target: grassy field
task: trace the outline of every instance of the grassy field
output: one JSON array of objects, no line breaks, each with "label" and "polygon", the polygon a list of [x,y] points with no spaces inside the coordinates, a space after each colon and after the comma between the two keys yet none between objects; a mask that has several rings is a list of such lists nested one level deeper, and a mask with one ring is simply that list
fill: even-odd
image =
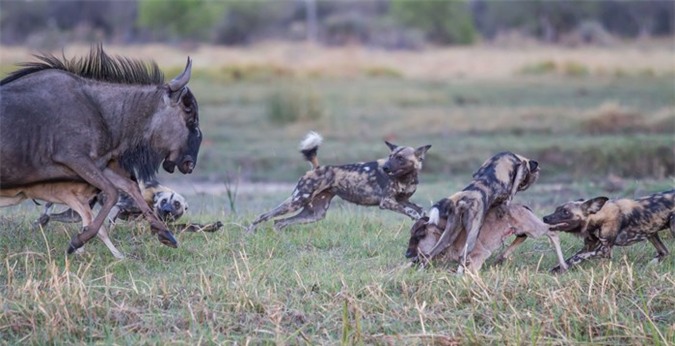
[{"label": "grassy field", "polygon": [[[591,260],[560,276],[547,273],[557,262],[547,239],[528,240],[503,267],[489,264],[479,275],[456,276],[442,265],[422,271],[409,267],[404,257],[411,221],[398,214],[335,201],[325,220],[275,233],[267,223],[251,236],[242,231],[256,215],[284,200],[307,167],[296,148],[307,130],[318,130],[326,137],[318,155],[324,164],[371,160],[388,154],[383,139],[406,145],[432,144],[414,201],[427,208],[436,200],[464,187],[479,164],[499,150],[513,150],[541,162],[542,180],[515,198],[542,216],[564,201],[597,196],[634,197],[668,189],[675,185],[675,93],[671,48],[627,48],[588,50],[467,48],[410,53],[267,46],[246,50],[200,49],[190,52],[196,61],[192,88],[200,103],[201,124],[205,137],[195,173],[190,176],[161,174],[159,178],[185,195],[190,204],[189,220],[201,222],[224,221],[225,227],[216,233],[178,233],[179,249],[168,249],[152,237],[145,222],[116,225],[111,239],[128,258],[117,262],[98,239],[89,243],[83,256],[63,255],[77,225],[51,224],[44,229],[30,229],[41,208],[29,202],[0,211],[0,344],[412,344],[584,344],[675,345],[675,257],[671,255],[658,265],[648,265],[656,250],[647,242],[615,249],[611,260]],[[141,57],[154,56],[171,76],[181,67],[186,51],[155,47],[116,48],[115,53]],[[26,56],[25,49],[0,50],[0,71]],[[562,234],[563,253],[568,257],[582,247],[582,240]],[[663,231],[663,242],[675,252],[675,238]]]}]

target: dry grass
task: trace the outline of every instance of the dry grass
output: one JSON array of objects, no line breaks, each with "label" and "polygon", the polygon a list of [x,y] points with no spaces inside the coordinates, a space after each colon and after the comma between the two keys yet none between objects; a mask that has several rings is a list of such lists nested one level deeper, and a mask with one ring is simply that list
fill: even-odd
[{"label": "dry grass", "polygon": [[[561,73],[575,75],[582,70],[586,74],[612,75],[616,74],[641,75],[647,72],[655,76],[675,74],[673,59],[672,42],[667,41],[657,45],[642,46],[638,44],[624,45],[610,48],[592,47],[572,49],[552,46],[516,47],[510,48],[485,45],[469,47],[431,48],[420,51],[393,51],[375,50],[357,46],[335,48],[293,43],[269,43],[243,48],[233,48],[217,46],[192,45],[183,47],[152,44],[136,46],[107,46],[107,50],[112,53],[146,59],[154,59],[164,68],[184,65],[186,55],[192,56],[196,68],[205,69],[238,66],[245,70],[252,66],[269,66],[275,70],[288,71],[299,76],[331,76],[348,77],[386,73],[390,75],[424,79],[487,78],[501,78],[510,77],[531,66],[536,66],[544,62],[550,62],[561,69]],[[1,65],[8,65],[29,59],[31,51],[18,47],[2,47],[0,54]],[[67,56],[81,55],[88,51],[88,46],[73,44],[64,49]]]}]

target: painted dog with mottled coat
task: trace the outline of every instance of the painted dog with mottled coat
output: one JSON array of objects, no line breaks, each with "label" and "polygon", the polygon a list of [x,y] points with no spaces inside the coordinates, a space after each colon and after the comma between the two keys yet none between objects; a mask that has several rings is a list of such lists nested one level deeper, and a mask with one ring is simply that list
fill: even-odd
[{"label": "painted dog with mottled coat", "polygon": [[[611,258],[611,251],[613,246],[627,246],[646,239],[656,248],[657,254],[652,261],[657,262],[661,261],[669,254],[668,250],[659,237],[657,232],[670,228],[671,233],[675,237],[675,189],[635,199],[626,198],[611,200],[603,196],[585,200],[569,202],[557,207],[553,213],[544,217],[543,221],[550,225],[552,230],[571,233],[584,239],[584,247],[574,255],[565,261],[569,267],[573,266],[587,259],[596,257]],[[559,271],[560,267],[555,267],[551,271]]]},{"label": "painted dog with mottled coat", "polygon": [[435,203],[429,211],[429,223],[438,225],[440,218],[446,219],[447,223],[443,233],[437,243],[428,255],[433,258],[456,240],[462,227],[467,231],[467,236],[461,256],[458,272],[462,273],[466,264],[467,256],[474,248],[485,217],[490,208],[503,204],[508,205],[516,193],[527,189],[538,179],[540,169],[538,162],[510,152],[503,152],[495,155],[486,161],[482,165],[473,175],[473,181],[461,191],[454,194]]},{"label": "painted dog with mottled coat", "polygon": [[[549,231],[549,226],[541,221],[526,205],[514,203],[507,206],[502,204],[490,209],[486,215],[479,234],[475,247],[468,255],[467,269],[474,272],[478,271],[489,256],[503,245],[504,240],[511,235],[517,236],[504,252],[497,259],[498,264],[509,258],[516,248],[528,238],[537,238],[544,235],[548,237],[555,250],[560,266],[566,268],[557,232]],[[422,217],[411,227],[409,244],[405,256],[415,262],[423,266],[432,259],[427,255],[438,241],[446,225],[447,220],[443,218],[439,219],[439,225],[429,223],[428,217]],[[452,261],[459,261],[466,241],[467,233],[463,227],[459,235],[454,242],[447,247],[434,258]]]},{"label": "painted dog with mottled coat", "polygon": [[315,132],[310,132],[301,143],[300,150],[306,160],[311,163],[312,169],[299,179],[291,197],[272,210],[258,216],[247,229],[248,232],[254,232],[258,224],[280,216],[300,211],[296,215],[274,221],[275,230],[280,230],[292,224],[316,222],[324,218],[331,201],[336,196],[354,204],[368,206],[378,206],[382,209],[391,210],[406,215],[415,220],[421,217],[424,212],[422,207],[408,200],[415,193],[418,183],[418,177],[427,151],[431,145],[415,148],[395,145],[385,141],[390,150],[388,158],[374,161],[339,165],[320,166],[316,155],[323,138]]}]

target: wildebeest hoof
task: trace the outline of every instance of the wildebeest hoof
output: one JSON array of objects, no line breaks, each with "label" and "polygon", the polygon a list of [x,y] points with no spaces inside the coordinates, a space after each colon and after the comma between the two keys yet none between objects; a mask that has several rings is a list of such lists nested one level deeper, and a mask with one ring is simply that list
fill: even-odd
[{"label": "wildebeest hoof", "polygon": [[178,243],[171,232],[167,230],[162,230],[157,233],[158,238],[161,243],[165,245],[173,248],[177,248],[178,247]]},{"label": "wildebeest hoof", "polygon": [[75,234],[71,239],[67,252],[69,254],[71,254],[84,245],[84,241],[83,243],[79,238],[79,234]]}]

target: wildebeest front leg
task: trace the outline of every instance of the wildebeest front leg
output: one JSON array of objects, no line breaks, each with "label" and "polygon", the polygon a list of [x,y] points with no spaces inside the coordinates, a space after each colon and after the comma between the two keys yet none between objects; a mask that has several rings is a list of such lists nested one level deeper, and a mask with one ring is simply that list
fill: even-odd
[{"label": "wildebeest front leg", "polygon": [[[178,244],[172,233],[168,229],[165,223],[161,221],[145,201],[140,191],[140,189],[137,183],[126,177],[119,174],[109,167],[104,172],[107,177],[121,190],[127,193],[134,201],[141,211],[143,216],[149,223],[153,232],[157,234],[158,238],[161,243],[170,247],[176,248]],[[112,206],[106,213],[106,217],[112,209]],[[107,197],[105,203],[110,202]],[[118,202],[116,198],[113,202],[114,203]]]},{"label": "wildebeest front leg", "polygon": [[[117,201],[118,196],[118,192],[116,188],[110,180],[106,178],[102,171],[90,160],[86,158],[80,158],[70,162],[60,161],[58,156],[53,159],[63,164],[71,169],[86,182],[102,191],[106,196],[106,200],[99,212],[91,224],[83,227],[82,232],[73,236],[67,251],[69,254],[81,247],[88,241],[96,235],[101,227],[107,215]],[[68,205],[72,208],[74,206]]]},{"label": "wildebeest front leg", "polygon": [[652,263],[657,263],[663,260],[669,253],[667,247],[663,244],[658,235],[658,233],[654,233],[648,236],[647,237],[647,238],[656,249],[657,250],[657,254],[653,260],[652,259]]},{"label": "wildebeest front leg", "polygon": [[568,266],[565,261],[562,251],[559,238],[557,233],[550,231],[546,234],[550,241],[550,242],[554,248],[559,264],[557,267],[558,268],[558,272],[567,270]]},{"label": "wildebeest front leg", "polygon": [[417,220],[422,217],[422,208],[412,203],[408,202],[400,202],[392,198],[386,197],[381,200],[379,206],[380,208],[394,211],[405,215],[409,217],[414,220]]},{"label": "wildebeest front leg", "polygon": [[329,207],[332,199],[335,195],[327,190],[315,196],[298,214],[291,217],[275,220],[274,225],[275,229],[279,231],[292,224],[298,224],[315,222],[324,218]]}]

